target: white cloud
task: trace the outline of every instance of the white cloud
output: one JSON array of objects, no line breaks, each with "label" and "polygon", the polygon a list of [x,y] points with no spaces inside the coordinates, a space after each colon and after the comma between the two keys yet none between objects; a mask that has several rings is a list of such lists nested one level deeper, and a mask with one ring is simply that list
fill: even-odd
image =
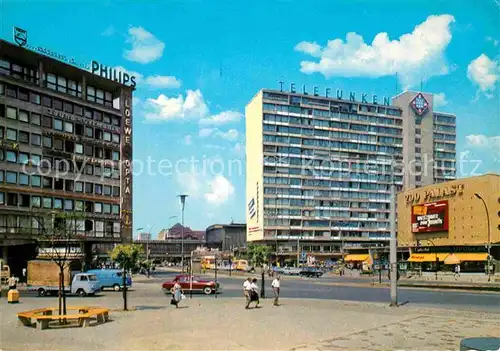
[{"label": "white cloud", "polygon": [[191,172],[181,172],[177,174],[177,182],[182,192],[186,193],[192,197],[196,197],[200,195],[202,188],[202,184],[198,175],[192,170]]},{"label": "white cloud", "polygon": [[246,149],[245,151],[245,146],[241,143],[236,143],[234,147],[233,148],[233,152],[239,155],[245,155]]},{"label": "white cloud", "polygon": [[109,37],[113,36],[116,32],[115,27],[112,25],[108,26],[101,34],[103,36]]},{"label": "white cloud", "polygon": [[158,60],[163,54],[165,44],[154,36],[154,35],[146,30],[142,27],[129,27],[127,42],[132,45],[132,49],[124,51],[124,56],[127,60],[140,63],[145,64]]},{"label": "white cloud", "polygon": [[487,36],[486,39],[487,41],[492,42],[492,43],[496,48],[500,43],[500,41],[490,36]]},{"label": "white cloud", "polygon": [[230,141],[234,141],[238,139],[239,135],[238,131],[234,129],[231,129],[226,132],[221,131],[217,128],[201,128],[199,131],[199,136],[204,138],[205,137],[213,136],[214,137],[219,137],[226,140]]},{"label": "white cloud", "polygon": [[181,81],[175,77],[173,76],[164,76],[156,75],[154,76],[148,76],[146,79],[146,84],[155,88],[180,88],[181,86]]},{"label": "white cloud", "polygon": [[213,128],[201,128],[199,131],[199,136],[202,137],[207,137],[213,134],[217,129]]},{"label": "white cloud", "polygon": [[234,111],[225,111],[210,117],[204,118],[200,120],[200,124],[205,125],[220,125],[228,123],[235,122],[239,121],[242,117],[243,116],[240,112]]},{"label": "white cloud", "polygon": [[186,135],[184,138],[184,143],[187,145],[192,145],[192,136],[190,135]]},{"label": "white cloud", "polygon": [[489,97],[492,97],[492,93],[495,89],[496,82],[500,80],[500,61],[496,60],[492,60],[487,56],[485,54],[481,54],[480,56],[470,62],[467,69],[467,77],[474,83],[479,86],[480,91],[484,93]]},{"label": "white cloud", "polygon": [[160,94],[157,99],[149,98],[147,101],[145,116],[146,119],[152,121],[165,121],[177,119],[183,119],[202,118],[208,115],[208,107],[204,100],[200,90],[187,90],[186,97],[180,94],[176,97],[168,97],[163,94]]},{"label": "white cloud", "polygon": [[227,178],[221,175],[217,175],[210,183],[210,192],[205,193],[205,200],[211,204],[220,204],[227,201],[234,193],[234,187]]},{"label": "white cloud", "polygon": [[441,92],[441,93],[434,94],[433,99],[434,107],[442,107],[447,105],[448,103],[448,101],[446,99],[445,93]]},{"label": "white cloud", "polygon": [[495,151],[500,151],[500,136],[493,136],[489,137],[482,134],[474,134],[466,136],[467,145],[472,147],[483,148],[490,148],[494,150]]},{"label": "white cloud", "polygon": [[425,21],[414,28],[413,32],[400,36],[398,40],[390,40],[389,35],[385,32],[378,33],[370,44],[365,43],[363,37],[353,32],[347,33],[345,42],[341,39],[329,40],[326,46],[322,47],[314,42],[299,42],[294,49],[319,59],[319,61],[301,61],[301,72],[308,74],[319,72],[327,78],[335,76],[354,77],[370,77],[374,78],[398,74],[399,79],[405,88],[420,82],[424,72],[425,78],[447,74],[449,69],[444,57],[444,52],[452,38],[450,24],[455,21],[453,16],[445,14],[437,16],[429,16]]}]

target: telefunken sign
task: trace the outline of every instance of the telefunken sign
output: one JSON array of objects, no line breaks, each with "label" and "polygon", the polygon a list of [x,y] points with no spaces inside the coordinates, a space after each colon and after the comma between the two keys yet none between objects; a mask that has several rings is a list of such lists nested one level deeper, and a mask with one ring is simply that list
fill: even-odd
[{"label": "telefunken sign", "polygon": [[[344,91],[336,88],[336,92],[335,96],[332,92],[332,89],[327,87],[324,91],[324,97],[329,98],[336,98],[340,100],[344,100],[354,102],[356,102],[356,92],[350,92],[344,95]],[[370,104],[390,106],[390,98],[385,96],[379,99],[378,95],[372,95],[370,101],[368,98],[368,94],[362,92],[360,96],[361,100],[357,102]],[[320,96],[319,89],[317,86],[313,86],[311,91],[306,85],[302,85],[301,91],[298,91],[295,83],[291,82],[289,86],[289,93],[300,93],[305,95]],[[281,93],[288,91],[284,89],[285,82],[279,80],[280,88]]]}]

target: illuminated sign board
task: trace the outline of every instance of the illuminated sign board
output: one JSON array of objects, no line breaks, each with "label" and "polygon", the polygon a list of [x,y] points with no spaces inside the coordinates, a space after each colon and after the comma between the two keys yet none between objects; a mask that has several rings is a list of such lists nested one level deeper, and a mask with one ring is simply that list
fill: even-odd
[{"label": "illuminated sign board", "polygon": [[429,104],[427,100],[425,98],[422,93],[418,93],[415,97],[411,102],[410,104],[414,110],[417,114],[417,115],[421,116],[425,114],[428,108]]},{"label": "illuminated sign board", "polygon": [[421,202],[428,202],[435,201],[448,198],[453,198],[456,196],[462,196],[464,189],[464,183],[455,185],[416,192],[405,195],[405,201],[407,205],[413,204],[417,204]]},{"label": "illuminated sign board", "polygon": [[412,233],[424,233],[440,231],[448,231],[448,200],[429,203],[418,205],[413,205],[411,210],[412,226]]}]

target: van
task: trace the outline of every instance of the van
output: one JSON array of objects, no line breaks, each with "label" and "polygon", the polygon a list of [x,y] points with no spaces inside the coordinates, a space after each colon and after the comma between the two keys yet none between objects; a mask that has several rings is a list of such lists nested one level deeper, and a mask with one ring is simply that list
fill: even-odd
[{"label": "van", "polygon": [[241,271],[250,272],[254,271],[254,268],[248,264],[248,262],[249,261],[240,259],[241,260],[236,260],[233,262],[233,266],[235,270]]},{"label": "van", "polygon": [[[123,271],[118,269],[93,269],[86,272],[88,273],[95,274],[99,280],[101,287],[101,291],[105,288],[111,288],[115,291],[120,291],[123,287]],[[132,287],[132,281],[131,277],[127,273],[126,279],[126,283],[127,287]]]}]

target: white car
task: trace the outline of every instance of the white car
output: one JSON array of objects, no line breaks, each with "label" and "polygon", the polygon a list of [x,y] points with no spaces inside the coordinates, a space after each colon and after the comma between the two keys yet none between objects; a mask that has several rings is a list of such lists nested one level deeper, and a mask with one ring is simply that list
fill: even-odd
[{"label": "white car", "polygon": [[300,274],[302,270],[300,268],[290,267],[286,267],[282,269],[282,274],[287,275],[300,275]]}]

